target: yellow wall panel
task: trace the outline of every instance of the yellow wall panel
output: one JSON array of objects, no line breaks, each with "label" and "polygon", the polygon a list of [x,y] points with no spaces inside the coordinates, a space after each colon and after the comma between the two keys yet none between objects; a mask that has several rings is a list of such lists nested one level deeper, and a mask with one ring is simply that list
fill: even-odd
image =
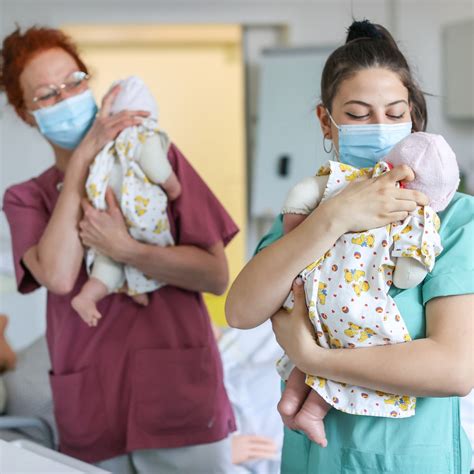
[{"label": "yellow wall panel", "polygon": [[[82,55],[92,74],[91,86],[99,101],[113,81],[131,75],[138,75],[147,83],[159,104],[160,116],[160,127],[167,132],[172,140],[183,152],[220,200],[241,229],[240,233],[227,248],[231,280],[235,277],[243,264],[245,256],[246,186],[244,108],[244,79],[240,27],[233,25],[119,26],[83,26],[75,25],[63,28],[78,42]],[[225,296],[204,295],[212,317],[217,324],[225,324],[223,307]]]}]

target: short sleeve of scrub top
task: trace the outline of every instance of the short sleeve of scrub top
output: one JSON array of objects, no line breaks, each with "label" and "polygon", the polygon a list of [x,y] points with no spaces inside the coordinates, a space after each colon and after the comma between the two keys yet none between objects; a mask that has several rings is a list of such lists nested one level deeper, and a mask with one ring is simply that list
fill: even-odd
[{"label": "short sleeve of scrub top", "polygon": [[[458,397],[431,398],[418,397],[415,417],[397,419],[350,415],[334,409],[330,410],[324,421],[328,442],[327,448],[321,448],[308,440],[304,434],[285,428],[285,434],[282,459],[282,474],[333,474],[374,474],[379,473],[402,474],[468,474],[470,469],[472,450],[468,440],[461,426]],[[390,291],[406,322],[412,338],[416,339],[425,337],[425,304],[433,298],[474,293],[473,237],[474,197],[456,193],[448,208],[439,214],[441,221],[440,233],[444,250],[438,257],[432,273],[416,288],[402,290],[392,287]],[[274,242],[283,235],[282,219],[280,215],[274,222],[269,232],[258,244],[257,252]]]},{"label": "short sleeve of scrub top", "polygon": [[172,143],[168,156],[182,187],[182,194],[171,204],[173,219],[176,224],[176,242],[180,245],[193,245],[207,249],[221,240],[225,247],[238,232],[237,227],[222,205],[199,175],[184,157],[178,148]]},{"label": "short sleeve of scrub top", "polygon": [[[18,291],[25,294],[35,290],[40,286],[22,262],[22,258],[27,250],[36,245],[39,241],[47,225],[49,219],[49,215],[41,197],[42,190],[33,178],[29,186],[17,185],[11,187],[5,192],[3,203],[3,208],[10,226],[14,265]],[[55,172],[50,169],[49,172]]]},{"label": "short sleeve of scrub top", "polygon": [[439,215],[442,223],[440,234],[443,250],[436,260],[435,266],[432,272],[428,274],[423,283],[423,304],[436,297],[465,294],[473,292],[474,279],[473,275],[474,267],[474,198],[467,196],[456,195],[448,209]]}]

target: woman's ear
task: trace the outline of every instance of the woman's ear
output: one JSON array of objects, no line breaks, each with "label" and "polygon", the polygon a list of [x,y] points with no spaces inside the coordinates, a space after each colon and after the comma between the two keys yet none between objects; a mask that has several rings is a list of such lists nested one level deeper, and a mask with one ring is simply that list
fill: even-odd
[{"label": "woman's ear", "polygon": [[26,123],[32,127],[36,127],[36,121],[33,115],[24,108],[20,108],[22,109],[17,109],[17,113],[20,118]]},{"label": "woman's ear", "polygon": [[329,115],[326,108],[323,104],[318,104],[316,111],[316,114],[320,122],[321,129],[323,134],[323,137],[332,140],[332,136],[331,123]]}]

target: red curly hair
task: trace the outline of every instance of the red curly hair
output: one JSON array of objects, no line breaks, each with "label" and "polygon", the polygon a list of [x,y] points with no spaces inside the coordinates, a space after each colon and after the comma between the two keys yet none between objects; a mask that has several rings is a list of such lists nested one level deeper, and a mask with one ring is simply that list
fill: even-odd
[{"label": "red curly hair", "polygon": [[85,65],[79,56],[77,48],[71,39],[60,30],[50,28],[33,26],[29,28],[22,34],[19,27],[4,39],[2,48],[0,52],[0,90],[5,90],[8,101],[15,109],[19,116],[24,108],[23,92],[20,82],[20,77],[25,67],[38,53],[55,48],[61,48],[73,57],[77,64],[79,69],[87,73],[88,71]]}]

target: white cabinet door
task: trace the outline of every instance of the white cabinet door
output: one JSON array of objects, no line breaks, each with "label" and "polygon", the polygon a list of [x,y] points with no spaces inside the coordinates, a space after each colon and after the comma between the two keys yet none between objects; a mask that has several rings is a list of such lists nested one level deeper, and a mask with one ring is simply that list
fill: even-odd
[{"label": "white cabinet door", "polygon": [[328,159],[328,155],[323,151],[322,135],[318,119],[315,114],[315,108],[320,100],[320,83],[322,70],[326,60],[333,48],[316,48],[309,48],[268,50],[264,52],[261,64],[261,73],[255,159],[252,168],[251,205],[251,217],[260,217],[278,214],[288,191],[297,181],[308,175],[314,175],[320,165]]}]

